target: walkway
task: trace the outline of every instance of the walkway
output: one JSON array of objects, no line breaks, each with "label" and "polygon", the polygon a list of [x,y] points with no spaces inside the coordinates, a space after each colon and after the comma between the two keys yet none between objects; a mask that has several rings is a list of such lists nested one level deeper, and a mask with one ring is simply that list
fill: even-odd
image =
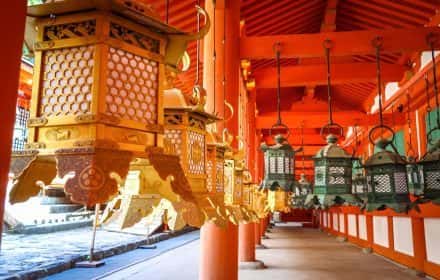
[{"label": "walkway", "polygon": [[[244,270],[240,271],[240,280],[278,280],[293,279],[297,280],[306,279],[324,279],[329,280],[333,279],[344,280],[397,279],[402,280],[421,279],[412,275],[404,268],[396,265],[374,254],[365,254],[358,248],[347,243],[340,243],[336,239],[314,229],[304,229],[287,224],[276,227],[268,234],[271,238],[263,242],[269,249],[257,250],[257,258],[265,262],[268,268],[264,270],[254,271]],[[193,280],[197,279],[199,250],[199,241],[197,240],[171,251],[165,253],[157,257],[122,270],[101,279],[111,280],[124,279],[135,280],[139,279],[162,280],[170,279]]]}]

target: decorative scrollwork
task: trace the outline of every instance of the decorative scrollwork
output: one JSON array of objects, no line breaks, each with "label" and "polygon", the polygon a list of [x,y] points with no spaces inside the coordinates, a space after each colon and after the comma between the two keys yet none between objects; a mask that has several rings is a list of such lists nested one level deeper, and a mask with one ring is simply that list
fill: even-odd
[{"label": "decorative scrollwork", "polygon": [[112,22],[110,24],[110,37],[123,41],[127,43],[143,49],[155,53],[159,53],[160,48],[160,41],[129,29],[116,23]]},{"label": "decorative scrollwork", "polygon": [[131,152],[97,148],[87,148],[61,149],[55,152],[57,163],[58,174],[61,178],[73,171],[75,175],[67,180],[65,186],[65,191],[71,195],[72,201],[90,206],[99,203],[106,203],[111,197],[117,193],[118,189],[118,184],[113,174],[117,174],[120,178],[125,178],[128,173],[130,163],[132,156]]},{"label": "decorative scrollwork", "polygon": [[72,23],[63,24],[46,26],[44,30],[44,34],[43,41],[55,40],[59,40],[80,37],[93,36],[96,32],[96,20],[87,20],[87,21]]}]

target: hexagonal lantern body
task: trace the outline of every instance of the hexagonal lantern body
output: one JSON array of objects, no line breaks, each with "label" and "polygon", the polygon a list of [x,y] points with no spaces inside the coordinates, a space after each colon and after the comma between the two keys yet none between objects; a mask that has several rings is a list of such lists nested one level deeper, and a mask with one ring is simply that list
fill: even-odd
[{"label": "hexagonal lantern body", "polygon": [[[331,134],[327,136],[327,145],[321,149],[313,159],[315,166],[315,178],[313,195],[317,198],[322,206],[327,207],[337,204],[348,203],[356,203],[356,200],[351,193],[352,173],[352,167],[353,157],[349,154],[337,144],[337,137]],[[308,200],[310,200],[310,194]]]},{"label": "hexagonal lantern body", "polygon": [[264,154],[264,178],[261,184],[262,189],[274,190],[279,187],[288,192],[293,190],[295,182],[294,178],[295,162],[295,152],[283,136],[277,135],[275,138],[275,145],[269,147],[266,143],[262,143],[260,148]]},{"label": "hexagonal lantern body", "polygon": [[423,187],[423,194],[424,198],[431,200],[436,204],[440,204],[440,140],[438,140],[434,147],[425,155],[419,163],[420,171],[421,184]]},{"label": "hexagonal lantern body", "polygon": [[269,146],[265,143],[262,144],[260,148],[264,153],[264,166],[265,172],[263,181],[260,187],[262,189],[268,190],[268,204],[271,211],[280,211],[285,212],[289,210],[290,203],[289,201],[290,195],[289,193],[293,191],[295,186],[294,174],[295,164],[295,150],[288,144],[286,139],[282,135],[277,135],[275,138],[275,145]]},{"label": "hexagonal lantern body", "polygon": [[225,204],[231,206],[235,205],[236,206],[242,205],[243,201],[243,186],[244,180],[243,176],[244,168],[242,161],[239,159],[230,158],[226,158],[224,165],[224,182]]},{"label": "hexagonal lantern body", "polygon": [[181,164],[194,194],[206,194],[210,191],[207,187],[207,136],[206,125],[216,121],[216,117],[201,110],[196,107],[188,106],[181,92],[177,90],[167,90],[164,94],[165,127],[164,134],[164,148],[166,153],[178,155],[181,160]]},{"label": "hexagonal lantern body", "polygon": [[[135,1],[120,1],[116,0],[102,1],[79,0],[75,1],[56,1],[30,6],[26,41],[35,54],[33,94],[30,112],[28,151],[15,156],[28,165],[12,164],[17,174],[22,174],[25,166],[32,169],[44,166],[45,172],[38,172],[26,178],[42,180],[48,185],[55,175],[55,156],[58,173],[61,177],[71,172],[76,174],[66,182],[65,190],[72,195],[72,200],[84,204],[104,203],[117,192],[118,187],[115,178],[124,178],[128,172],[129,164],[133,157],[145,157],[145,151],[162,147],[163,117],[162,92],[167,66],[168,53],[176,53],[169,33],[185,34],[160,22],[146,6]],[[23,200],[39,192],[31,188],[17,200]],[[27,180],[26,185],[34,185]]]},{"label": "hexagonal lantern body", "polygon": [[406,169],[406,163],[402,157],[398,153],[385,150],[390,141],[383,139],[377,142],[378,151],[365,162],[366,177],[368,188],[368,199],[367,210],[370,211],[383,209],[387,207],[399,212],[407,211],[410,203]]},{"label": "hexagonal lantern body", "polygon": [[224,145],[219,143],[210,132],[207,147],[207,160],[206,164],[207,182],[207,189],[210,194],[217,197],[223,201],[224,199],[224,175],[225,153],[228,148]]}]

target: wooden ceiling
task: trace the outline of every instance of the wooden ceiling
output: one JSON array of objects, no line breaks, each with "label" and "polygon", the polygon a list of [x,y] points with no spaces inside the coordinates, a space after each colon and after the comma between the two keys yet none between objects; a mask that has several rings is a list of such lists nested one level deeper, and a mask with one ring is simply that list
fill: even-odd
[{"label": "wooden ceiling", "polygon": [[[440,24],[440,16],[436,13],[440,8],[440,0],[301,0],[241,0],[241,17],[244,22],[244,36],[256,36],[306,34],[315,34],[325,32],[335,32],[399,28],[403,29],[436,25]],[[340,111],[357,111],[364,112],[368,111],[376,92],[376,84],[374,79],[366,79],[362,81],[352,80],[343,80],[339,83],[333,83],[332,87],[335,107]],[[294,84],[284,87],[282,91],[283,104],[281,108],[285,111],[302,111],[321,112],[326,110],[326,85],[318,82],[317,84],[298,85]],[[196,31],[196,12],[194,7],[197,3],[203,5],[205,0],[168,0],[168,5],[166,0],[147,0],[166,22],[168,6],[168,23],[186,31]],[[272,114],[275,110],[275,86],[261,88],[256,77],[257,107],[260,114]],[[303,67],[322,66],[325,70],[324,51],[322,56],[302,58],[291,57],[281,59],[282,70],[281,75],[286,71],[297,71],[291,67],[298,66]],[[406,66],[412,64],[411,59],[419,55],[414,53],[386,52],[381,55],[382,63],[390,66],[391,70],[398,71],[393,65]],[[192,43],[188,50],[192,63],[188,72],[180,75],[178,84],[184,91],[189,92],[195,80],[196,72],[196,44]],[[251,60],[251,72],[253,77],[266,76],[275,65],[275,60],[270,58]],[[353,55],[332,58],[332,64],[355,63],[375,63],[375,55]],[[305,143],[311,147],[311,154],[317,150],[322,142],[316,133],[306,136]],[[390,80],[399,81],[403,78],[405,71],[402,67],[400,79],[396,79],[396,75],[390,75]],[[315,127],[308,127],[314,131],[320,131]]]}]

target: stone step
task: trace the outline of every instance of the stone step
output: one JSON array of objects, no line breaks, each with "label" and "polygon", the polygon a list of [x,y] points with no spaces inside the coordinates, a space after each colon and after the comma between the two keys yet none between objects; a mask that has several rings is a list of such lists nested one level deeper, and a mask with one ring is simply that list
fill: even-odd
[{"label": "stone step", "polygon": [[82,205],[74,204],[54,204],[56,205],[51,205],[49,209],[49,213],[67,213],[74,212],[84,207]]},{"label": "stone step", "polygon": [[83,219],[85,220],[71,221],[67,221],[59,223],[47,224],[42,224],[31,226],[28,225],[14,229],[11,233],[24,234],[42,234],[68,230],[74,229],[82,227],[91,226],[92,224],[92,219]]}]

